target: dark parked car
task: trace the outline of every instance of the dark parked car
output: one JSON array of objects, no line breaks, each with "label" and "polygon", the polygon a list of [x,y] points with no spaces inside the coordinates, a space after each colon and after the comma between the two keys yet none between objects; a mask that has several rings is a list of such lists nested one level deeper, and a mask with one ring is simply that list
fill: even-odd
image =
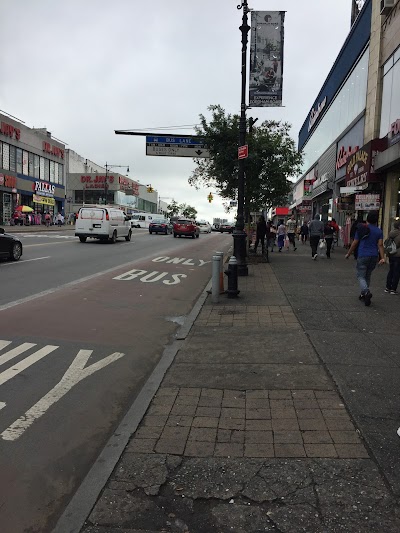
[{"label": "dark parked car", "polygon": [[221,233],[225,232],[229,233],[233,233],[235,226],[234,224],[229,223],[227,224],[221,224],[219,228],[219,230]]},{"label": "dark parked car", "polygon": [[157,233],[162,233],[166,235],[168,234],[172,234],[173,230],[173,228],[172,224],[165,219],[154,219],[149,225],[149,232],[150,234],[154,233],[159,234]]},{"label": "dark parked car", "polygon": [[0,258],[5,259],[9,259],[14,261],[18,261],[22,255],[23,249],[21,241],[13,235],[5,233],[3,228],[0,228]]},{"label": "dark parked car", "polygon": [[173,229],[174,237],[181,237],[182,235],[186,236],[190,236],[194,239],[199,237],[200,231],[199,227],[194,220],[188,219],[178,219],[174,224]]}]

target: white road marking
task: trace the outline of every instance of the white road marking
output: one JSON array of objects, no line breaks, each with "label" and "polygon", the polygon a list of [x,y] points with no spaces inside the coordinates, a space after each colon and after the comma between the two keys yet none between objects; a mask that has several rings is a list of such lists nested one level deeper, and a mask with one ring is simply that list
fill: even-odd
[{"label": "white road marking", "polygon": [[4,402],[0,402],[0,410],[4,408],[5,406],[6,408],[6,403]]},{"label": "white road marking", "polygon": [[0,435],[3,440],[13,441],[19,438],[35,421],[46,413],[49,408],[59,400],[79,382],[101,369],[105,367],[124,356],[124,353],[116,352],[93,364],[85,368],[85,366],[93,350],[80,350],[72,363],[58,384],[52,389],[22,416],[13,423],[5,430]]},{"label": "white road marking", "polygon": [[61,244],[71,244],[75,243],[72,241],[68,241],[70,242],[48,242],[36,244],[26,245],[24,243],[24,249],[27,248],[34,247],[47,246],[51,246]]},{"label": "white road marking", "polygon": [[8,341],[0,340],[0,350],[1,350],[6,347],[10,344],[11,344],[11,341]]},{"label": "white road marking", "polygon": [[0,373],[0,386],[14,377],[23,371],[27,368],[46,356],[47,355],[58,348],[58,346],[47,345],[41,349],[27,357],[12,367]]},{"label": "white road marking", "polygon": [[4,263],[3,267],[4,266],[7,266],[21,264],[27,262],[36,261],[41,260],[48,259],[52,256],[44,256],[46,257],[35,258],[26,260],[22,260],[15,262]]},{"label": "white road marking", "polygon": [[[24,343],[19,346],[5,353],[0,356],[0,365],[2,365],[26,351],[35,346],[37,345],[33,343]],[[1,344],[1,342],[5,342],[10,343],[9,341],[0,341]]]}]

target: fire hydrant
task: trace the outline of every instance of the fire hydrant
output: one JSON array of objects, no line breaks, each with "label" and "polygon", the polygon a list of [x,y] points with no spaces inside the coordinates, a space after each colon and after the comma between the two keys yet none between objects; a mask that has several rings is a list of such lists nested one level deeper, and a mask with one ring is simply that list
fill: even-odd
[{"label": "fire hydrant", "polygon": [[227,293],[229,299],[236,298],[240,292],[238,289],[238,268],[237,261],[235,256],[231,256],[228,265],[228,269],[224,272],[228,277],[228,286]]}]

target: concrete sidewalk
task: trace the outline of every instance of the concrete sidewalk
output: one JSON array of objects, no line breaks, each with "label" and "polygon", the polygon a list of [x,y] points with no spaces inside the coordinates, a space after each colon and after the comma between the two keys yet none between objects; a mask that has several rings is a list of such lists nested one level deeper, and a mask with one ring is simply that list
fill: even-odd
[{"label": "concrete sidewalk", "polygon": [[48,227],[44,225],[20,226],[21,225],[7,226],[0,226],[3,227],[6,233],[33,233],[50,232],[57,232],[69,230],[71,231],[75,231],[75,225],[71,225],[67,224],[62,226],[54,225]]},{"label": "concrete sidewalk", "polygon": [[[164,378],[144,417],[121,457],[82,530],[86,533],[113,533],[119,531],[134,533],[187,532],[194,533],[309,532],[400,532],[400,514],[398,498],[400,439],[391,438],[392,426],[400,425],[399,388],[389,389],[400,373],[399,362],[397,316],[400,303],[396,297],[374,295],[373,305],[367,309],[358,302],[353,261],[345,261],[343,249],[335,250],[332,260],[311,261],[309,247],[299,245],[298,252],[271,253],[271,264],[249,264],[249,277],[239,278],[240,298],[233,300],[222,299],[216,306],[208,299]],[[385,273],[383,269],[376,274],[376,284],[381,283]],[[362,416],[375,421],[372,433]],[[390,328],[392,333],[386,335],[383,349],[379,337]],[[392,455],[397,445],[396,462]]]}]

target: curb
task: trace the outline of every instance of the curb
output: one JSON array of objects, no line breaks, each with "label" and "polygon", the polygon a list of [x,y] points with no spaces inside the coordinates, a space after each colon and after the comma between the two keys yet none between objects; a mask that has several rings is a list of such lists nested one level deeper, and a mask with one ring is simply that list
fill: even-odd
[{"label": "curb", "polygon": [[171,345],[167,346],[164,350],[160,360],[126,414],[102,450],[65,509],[54,528],[52,533],[79,533],[84,525],[98,499],[98,498],[124,451],[131,436],[136,430],[147,410],[164,377],[195,321],[208,295],[207,290],[211,289],[211,279],[202,291],[194,306],[188,315],[183,325],[179,328]]}]

